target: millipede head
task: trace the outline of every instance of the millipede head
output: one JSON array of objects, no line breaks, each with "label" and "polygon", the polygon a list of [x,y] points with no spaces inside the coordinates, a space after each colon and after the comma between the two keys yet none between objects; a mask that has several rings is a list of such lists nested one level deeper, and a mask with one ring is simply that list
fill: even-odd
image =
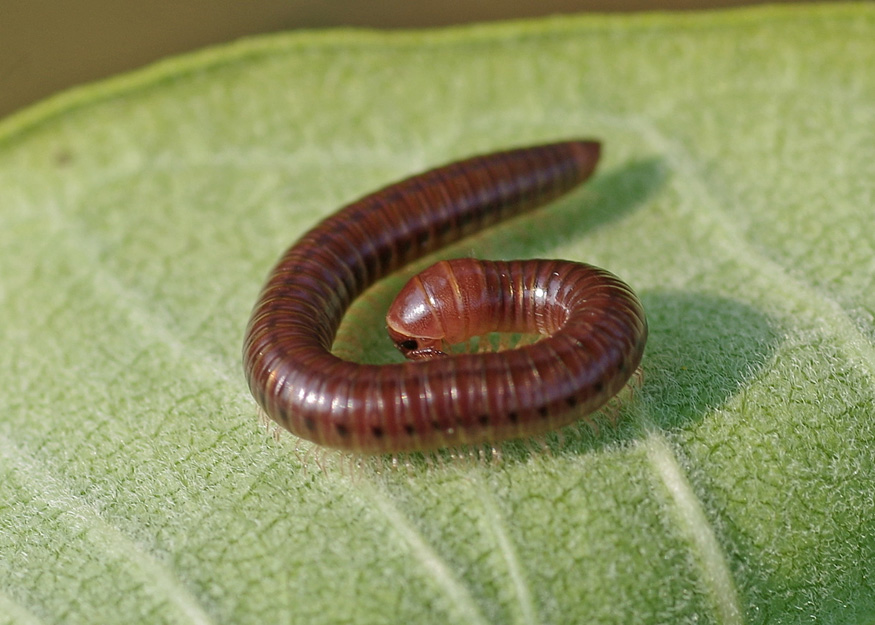
[{"label": "millipede head", "polygon": [[396,348],[409,360],[423,360],[445,355],[442,349],[444,332],[442,323],[433,303],[431,302],[419,276],[415,276],[401,290],[391,305],[386,317],[387,331]]}]

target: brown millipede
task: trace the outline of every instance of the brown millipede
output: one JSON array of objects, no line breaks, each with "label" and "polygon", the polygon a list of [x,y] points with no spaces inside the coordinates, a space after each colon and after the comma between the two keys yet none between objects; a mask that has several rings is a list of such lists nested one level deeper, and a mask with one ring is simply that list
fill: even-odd
[{"label": "brown millipede", "polygon": [[[607,271],[577,263],[545,260],[494,262],[460,259],[436,264],[405,286],[386,318],[391,338],[413,361],[382,365],[356,364],[336,357],[329,351],[343,315],[353,300],[375,281],[407,263],[493,223],[545,203],[571,190],[590,176],[599,158],[600,144],[594,141],[566,141],[470,158],[398,182],[346,206],[305,234],[284,254],[270,274],[253,311],[244,342],[244,365],[251,392],[268,416],[298,436],[322,445],[363,453],[397,453],[519,438],[555,429],[601,407],[622,388],[639,365],[648,331],[641,303],[629,287]],[[453,342],[490,331],[535,332],[549,336],[531,345],[500,352],[444,356],[439,348],[443,339]],[[419,306],[419,315],[399,309],[398,300]]]}]

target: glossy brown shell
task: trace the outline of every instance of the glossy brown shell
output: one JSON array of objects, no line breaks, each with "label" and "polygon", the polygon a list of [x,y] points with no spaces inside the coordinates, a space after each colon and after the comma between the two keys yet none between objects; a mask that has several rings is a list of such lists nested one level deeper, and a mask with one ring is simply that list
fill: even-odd
[{"label": "glossy brown shell", "polygon": [[[528,271],[531,278],[520,281],[550,292],[556,310],[573,305],[551,338],[518,349],[494,353],[468,354],[387,365],[362,365],[340,359],[329,352],[342,316],[355,297],[380,278],[409,262],[491,224],[556,199],[589,177],[598,161],[599,143],[591,141],[568,141],[476,157],[448,165],[399,182],[348,205],[310,230],[285,253],[271,272],[252,313],[244,344],[244,366],[253,395],[269,416],[296,435],[322,445],[363,453],[396,453],[518,438],[554,429],[599,408],[625,384],[640,362],[647,332],[643,310],[635,294],[616,277],[598,268],[560,261],[507,262],[501,271]],[[527,295],[519,288],[505,298],[522,302]]]}]

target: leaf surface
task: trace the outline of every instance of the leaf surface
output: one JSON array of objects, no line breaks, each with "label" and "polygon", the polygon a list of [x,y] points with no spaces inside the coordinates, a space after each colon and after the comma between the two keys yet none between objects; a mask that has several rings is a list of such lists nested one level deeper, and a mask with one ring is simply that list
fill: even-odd
[{"label": "leaf surface", "polygon": [[[875,12],[870,4],[833,5],[698,14],[563,18],[430,32],[383,34],[347,31],[270,36],[213,49],[59,96],[0,123],[0,520],[0,623],[861,623],[875,618],[875,247]],[[580,135],[601,138],[606,155],[594,180],[559,203],[463,242],[448,252],[493,257],[565,257],[602,265],[626,279],[642,295],[651,327],[642,387],[595,431],[583,424],[547,441],[552,453],[512,444],[501,463],[456,461],[378,473],[372,464],[351,471],[338,457],[297,454],[292,436],[275,441],[260,425],[240,369],[241,334],[262,280],[275,259],[297,235],[347,201],[414,172],[477,152]],[[379,318],[402,277],[394,277],[367,294],[344,323],[336,350],[352,358],[380,363],[395,359]]]}]

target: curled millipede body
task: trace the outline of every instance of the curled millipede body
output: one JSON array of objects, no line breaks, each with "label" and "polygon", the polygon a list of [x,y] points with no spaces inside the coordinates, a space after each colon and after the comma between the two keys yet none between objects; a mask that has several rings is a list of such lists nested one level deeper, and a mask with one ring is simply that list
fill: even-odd
[{"label": "curled millipede body", "polygon": [[[267,415],[296,435],[322,445],[363,453],[396,453],[519,438],[555,429],[599,408],[623,387],[640,363],[648,331],[641,303],[629,287],[607,271],[578,263],[545,260],[493,262],[462,259],[441,262],[409,281],[386,316],[390,336],[411,361],[384,365],[355,364],[329,352],[344,313],[353,300],[372,283],[405,264],[491,224],[550,201],[585,181],[595,168],[601,147],[595,141],[567,141],[471,158],[406,179],[352,203],[314,227],[285,253],[271,272],[252,313],[244,344],[244,366],[252,393]],[[490,331],[536,332],[547,336],[536,343],[508,351],[447,356],[441,352],[442,341],[455,342]]]}]

